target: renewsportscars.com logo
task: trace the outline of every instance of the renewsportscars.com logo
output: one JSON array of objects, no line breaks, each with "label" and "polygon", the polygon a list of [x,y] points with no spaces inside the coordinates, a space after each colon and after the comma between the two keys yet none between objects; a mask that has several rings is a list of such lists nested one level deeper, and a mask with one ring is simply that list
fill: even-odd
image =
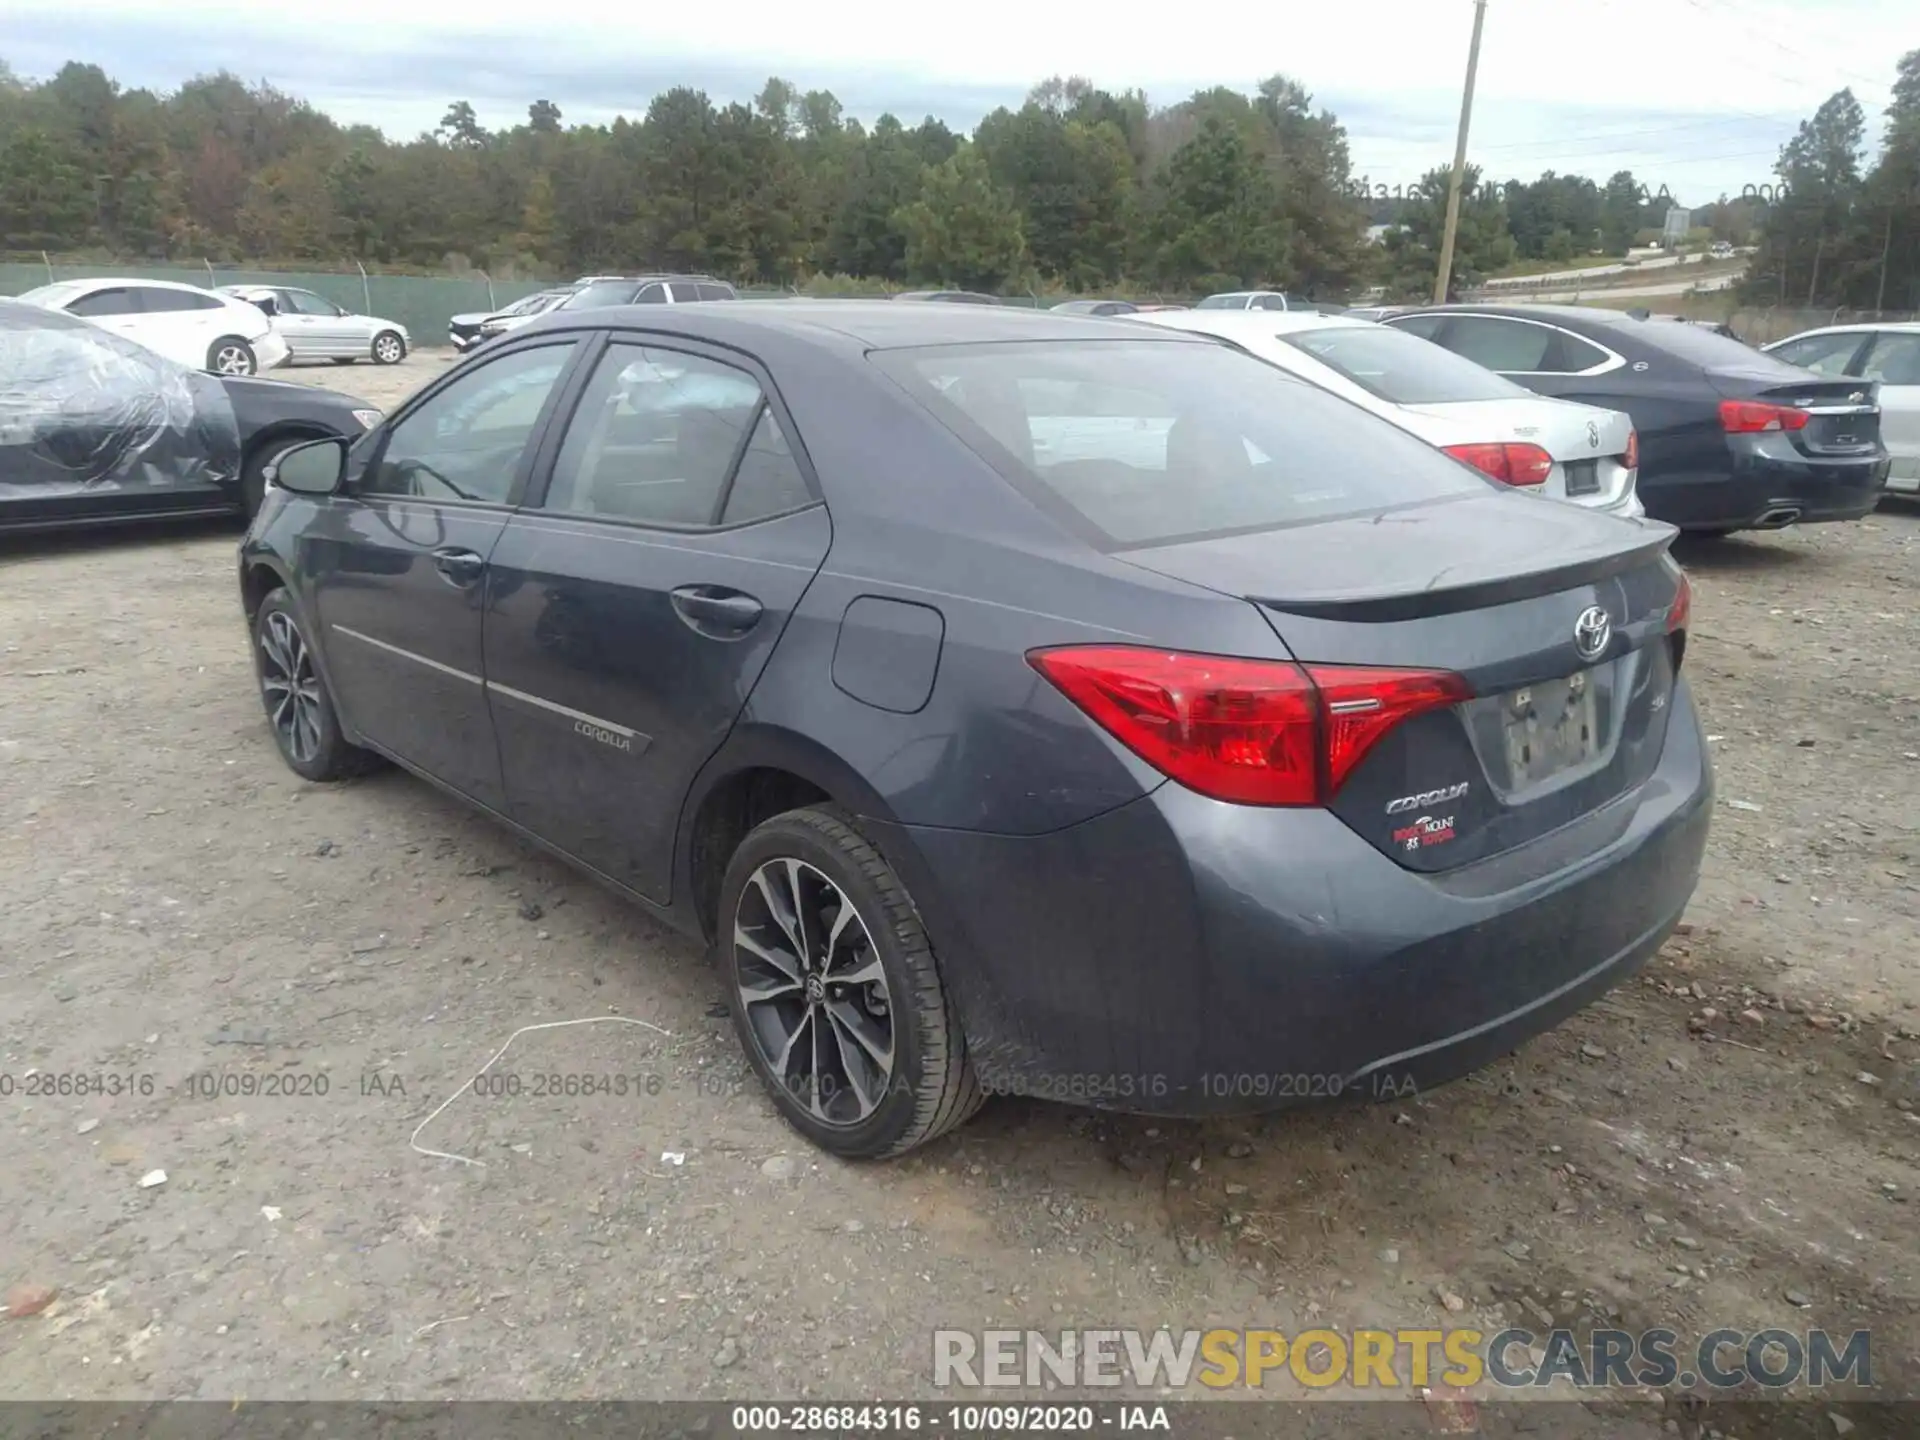
[{"label": "renewsportscars.com logo", "polygon": [[1569,1329],[1539,1334],[1514,1327],[1494,1332],[1460,1328],[1385,1330],[1192,1330],[934,1331],[933,1382],[939,1388],[1133,1387],[1139,1389],[1254,1389],[1289,1379],[1307,1387],[1391,1390],[1437,1386],[1468,1389],[1487,1383],[1507,1390],[1566,1383],[1578,1388],[1656,1388],[1823,1387],[1845,1382],[1872,1387],[1870,1333],[1714,1330],[1689,1343],[1672,1329],[1593,1330],[1584,1343]]}]

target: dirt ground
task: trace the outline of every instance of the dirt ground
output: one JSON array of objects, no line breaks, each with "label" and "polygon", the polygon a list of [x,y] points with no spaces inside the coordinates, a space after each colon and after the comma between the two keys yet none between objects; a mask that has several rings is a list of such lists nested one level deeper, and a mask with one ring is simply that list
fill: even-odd
[{"label": "dirt ground", "polygon": [[[1920,1385],[1920,509],[1887,507],[1869,521],[1686,547],[1697,590],[1689,669],[1713,738],[1720,791],[1705,875],[1681,934],[1638,979],[1490,1071],[1416,1100],[1213,1124],[1152,1122],[1000,1100],[955,1135],[891,1166],[844,1166],[799,1143],[753,1086],[701,954],[584,880],[402,773],[329,788],[303,783],[277,760],[253,687],[237,603],[231,526],[39,540],[0,549],[0,1105],[0,1286],[54,1286],[59,1298],[34,1318],[0,1321],[0,1398],[895,1398],[929,1392],[932,1328],[1539,1324],[1872,1330],[1875,1381],[1907,1397]],[[387,405],[446,364],[430,352],[393,371],[324,367],[291,373]],[[498,1066],[523,1092],[440,1104],[523,1026],[598,1016],[642,1020],[522,1034]],[[628,1096],[532,1097],[542,1073],[634,1076]],[[33,1072],[121,1077],[119,1094],[27,1094]]]}]

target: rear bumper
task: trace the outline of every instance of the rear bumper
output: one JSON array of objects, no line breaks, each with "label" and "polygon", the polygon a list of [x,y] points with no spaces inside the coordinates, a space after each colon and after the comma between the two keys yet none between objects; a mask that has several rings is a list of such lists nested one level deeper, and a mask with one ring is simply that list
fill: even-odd
[{"label": "rear bumper", "polygon": [[258,369],[265,370],[279,368],[289,363],[292,357],[291,349],[286,340],[277,332],[271,332],[252,343]]},{"label": "rear bumper", "polygon": [[1438,1084],[1497,1059],[1628,976],[1658,948],[1690,900],[1705,846],[1713,781],[1698,717],[1685,684],[1678,685],[1663,760],[1649,781],[1621,800],[1519,850],[1436,877],[1402,870],[1328,812],[1268,810],[1214,803],[1170,783],[1115,811],[1049,836],[1009,837],[907,827],[890,837],[913,858],[909,875],[966,1025],[970,1056],[987,1088],[1160,1115],[1272,1109],[1335,1096],[1393,1096]]},{"label": "rear bumper", "polygon": [[1731,450],[1727,470],[1651,477],[1642,471],[1639,490],[1650,516],[1688,529],[1748,529],[1781,512],[1797,510],[1796,523],[1855,520],[1871,512],[1885,489],[1890,466],[1887,458],[1821,463],[1804,458],[1781,436],[1764,436],[1751,446]]}]

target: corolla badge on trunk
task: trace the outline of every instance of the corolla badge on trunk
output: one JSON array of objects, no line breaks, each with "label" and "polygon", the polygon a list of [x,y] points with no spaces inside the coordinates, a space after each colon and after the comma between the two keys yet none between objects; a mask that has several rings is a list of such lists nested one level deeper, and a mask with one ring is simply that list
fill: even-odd
[{"label": "corolla badge on trunk", "polygon": [[1458,799],[1469,791],[1471,782],[1461,782],[1454,785],[1396,799],[1390,802],[1384,809],[1388,815],[1400,814]]},{"label": "corolla badge on trunk", "polygon": [[1576,650],[1581,659],[1590,661],[1598,658],[1607,648],[1611,638],[1611,620],[1607,611],[1601,606],[1591,606],[1582,612],[1574,622],[1573,637]]}]

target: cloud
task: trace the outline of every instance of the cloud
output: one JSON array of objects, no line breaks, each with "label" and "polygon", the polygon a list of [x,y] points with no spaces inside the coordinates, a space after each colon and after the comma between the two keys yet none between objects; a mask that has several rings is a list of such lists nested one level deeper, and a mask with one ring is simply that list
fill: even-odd
[{"label": "cloud", "polygon": [[[1144,36],[1136,26],[1087,26],[1076,7],[1035,7],[1026,0],[969,0],[961,23],[952,11],[904,8],[894,0],[838,0],[829,25],[813,23],[782,0],[734,0],[721,31],[699,6],[638,13],[629,0],[573,0],[558,21],[532,20],[520,0],[464,0],[460,7],[397,8],[388,0],[334,0],[303,15],[232,0],[89,0],[90,36],[80,43],[69,3],[11,0],[6,57],[20,73],[45,76],[71,57],[94,61],[123,83],[168,90],[195,74],[223,68],[301,96],[344,122],[373,124],[400,139],[434,127],[449,101],[466,98],[490,128],[518,123],[535,97],[556,101],[569,121],[595,123],[643,113],[653,95],[679,84],[705,90],[719,102],[751,99],[770,74],[837,95],[848,113],[869,122],[888,110],[910,123],[930,114],[963,131],[1049,73],[1087,74],[1113,88],[1142,88],[1159,104],[1217,83],[1247,90],[1276,69],[1296,76],[1347,124],[1356,173],[1399,185],[1450,159],[1470,10],[1427,0],[1374,0],[1283,15],[1264,0],[1217,0],[1207,23]],[[1489,14],[1470,154],[1492,177],[1533,176],[1546,169],[1602,177],[1624,167],[1679,194],[1709,196],[1766,180],[1779,147],[1828,92],[1851,83],[1871,114],[1884,99],[1895,56],[1920,43],[1920,11],[1907,0],[1798,0],[1791,14],[1756,0],[1699,0],[1681,7],[1659,0],[1508,0]]]}]

